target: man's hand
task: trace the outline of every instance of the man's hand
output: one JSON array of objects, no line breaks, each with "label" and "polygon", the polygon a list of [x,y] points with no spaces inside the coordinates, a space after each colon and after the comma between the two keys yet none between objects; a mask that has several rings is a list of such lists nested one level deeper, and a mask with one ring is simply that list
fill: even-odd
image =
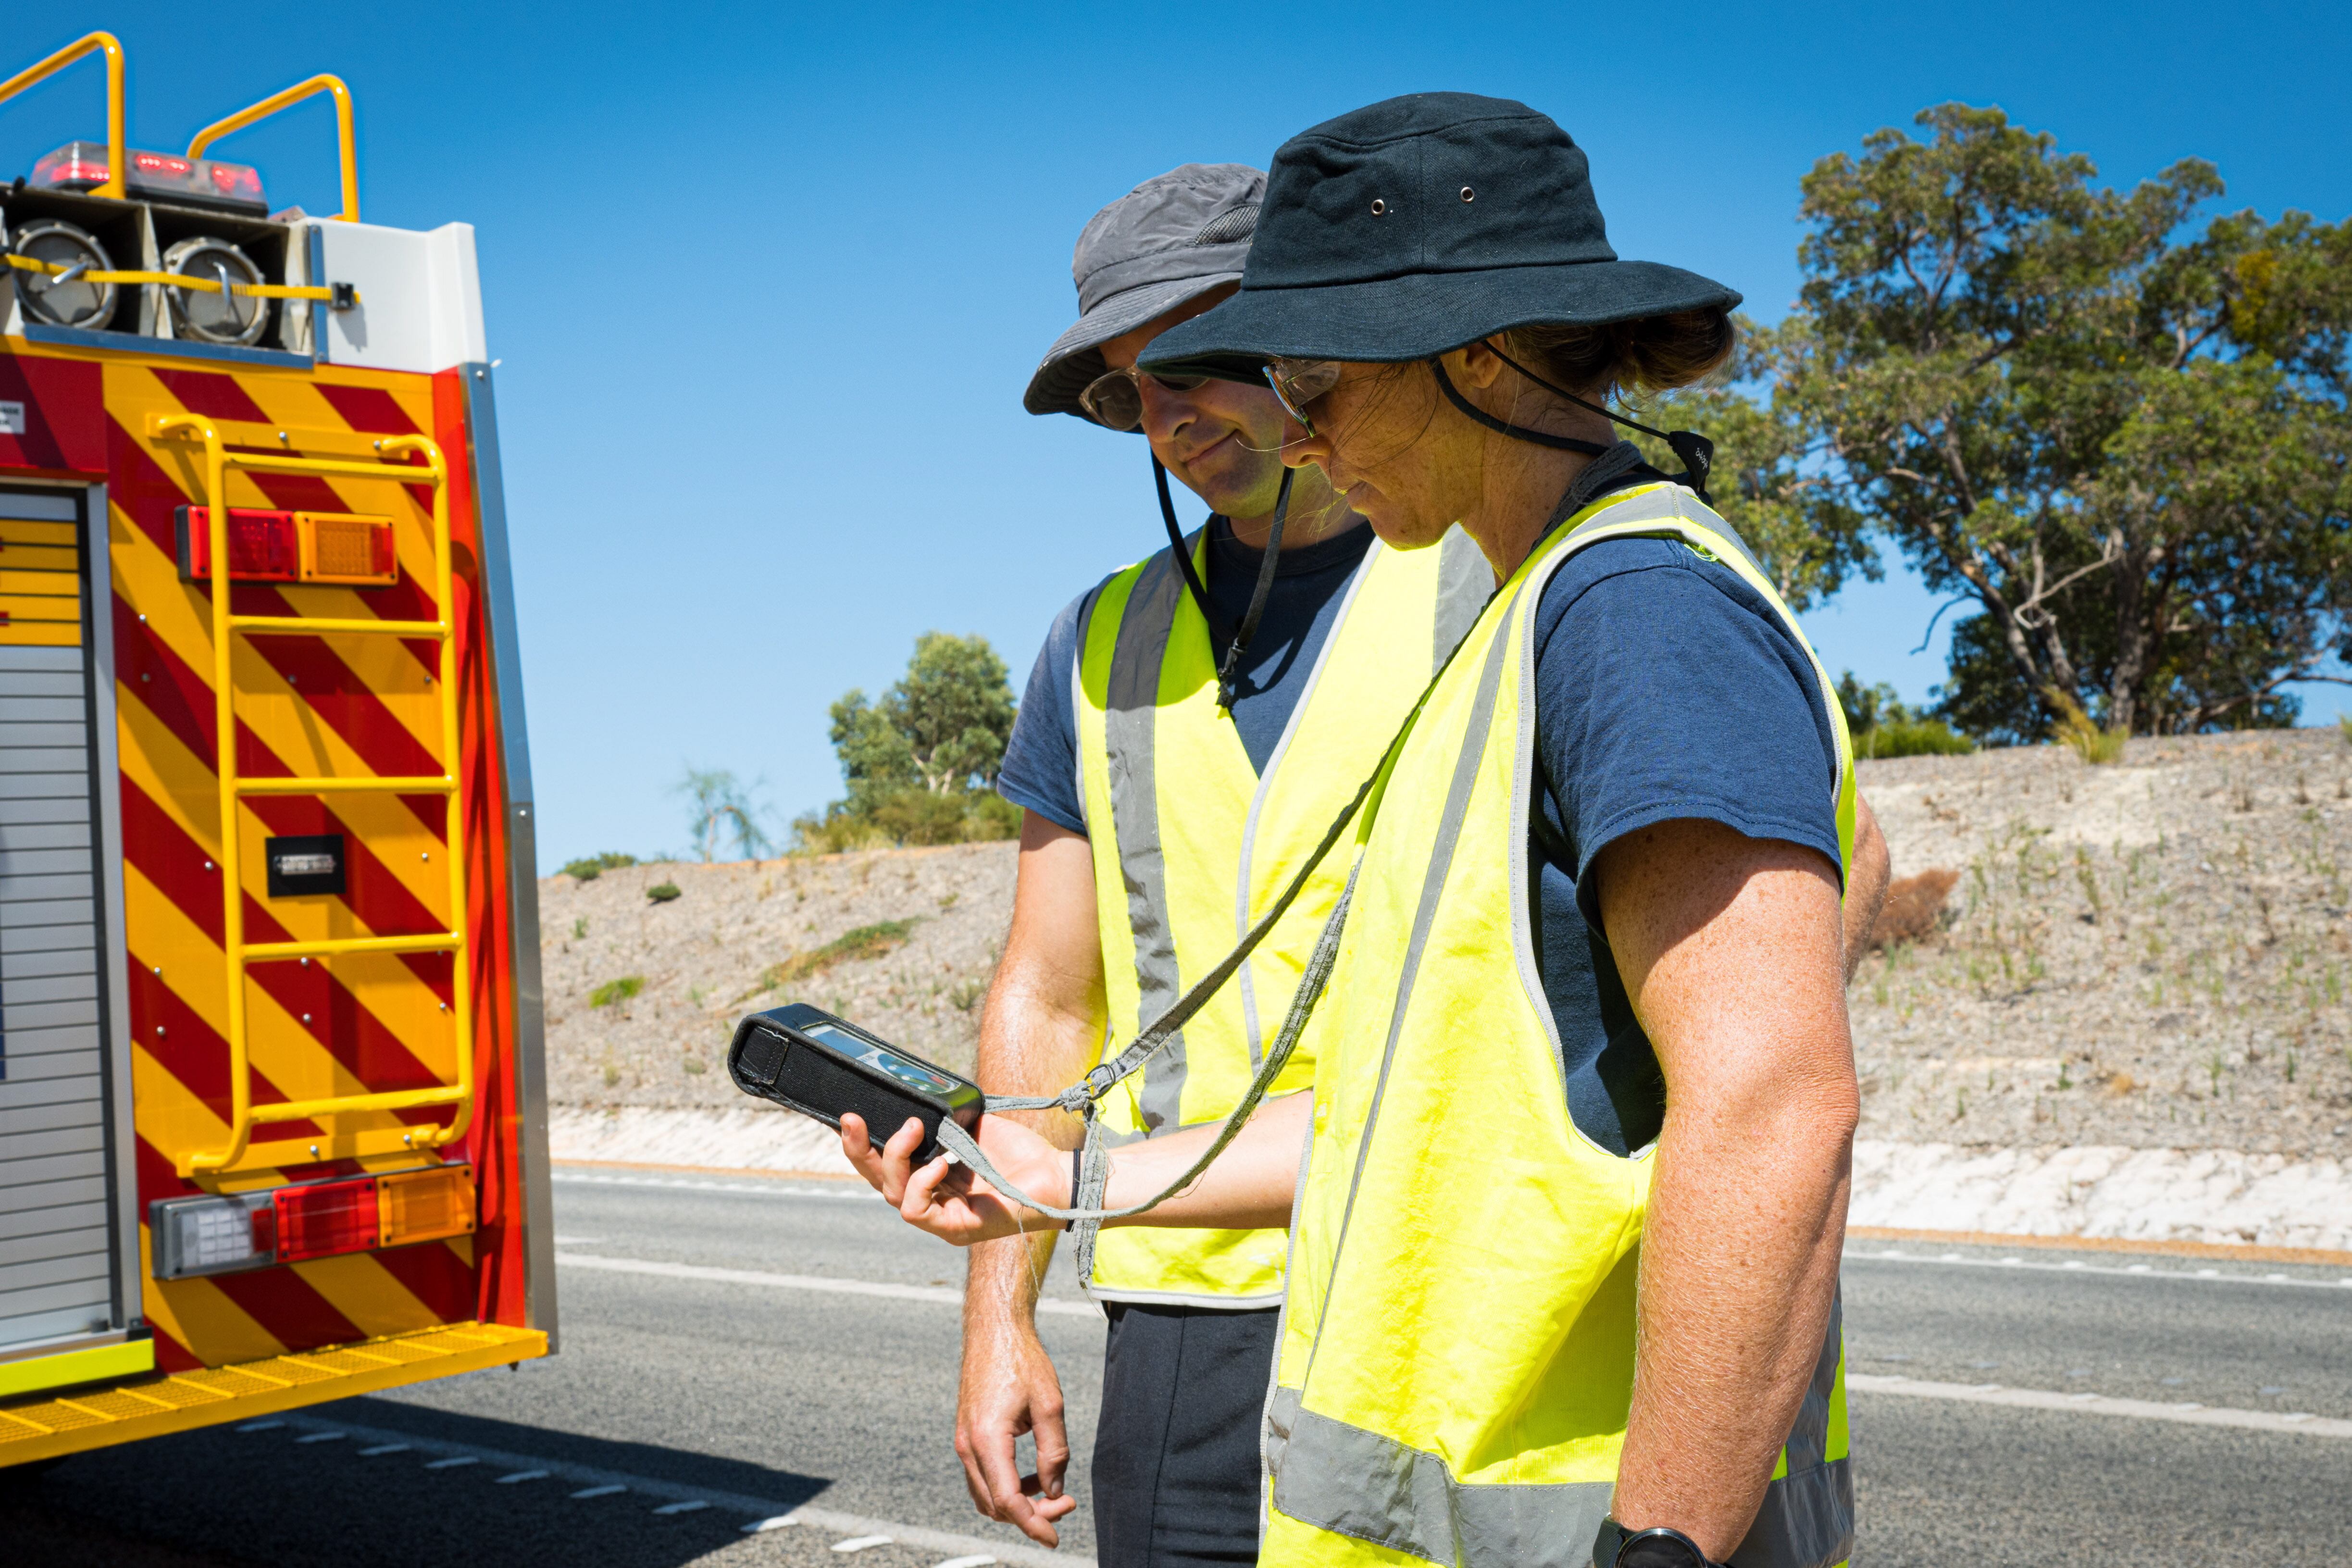
[{"label": "man's hand", "polygon": [[[1058,1377],[1035,1330],[1034,1306],[1058,1232],[1049,1231],[983,1242],[971,1247],[964,1307],[964,1344],[955,1445],[974,1504],[982,1515],[1014,1526],[1045,1546],[1058,1545],[1057,1525],[1076,1505],[1063,1490],[1069,1456]],[[1103,1037],[1105,1006],[1091,847],[1085,837],[1031,812],[1024,814],[1012,929],[982,1015],[975,1077],[997,1094],[1052,1094],[1091,1068]],[[1075,1119],[1057,1112],[1028,1113],[1021,1119],[1062,1149],[1076,1143],[1082,1130]],[[1038,1466],[1034,1476],[1023,1476],[1015,1458],[1017,1439],[1025,1433],[1034,1436]]]},{"label": "man's hand", "polygon": [[[968,1298],[956,1446],[974,1505],[984,1516],[1013,1525],[1048,1548],[1058,1545],[1057,1522],[1076,1509],[1076,1501],[1063,1491],[1069,1455],[1059,1379],[1028,1315],[987,1308]],[[1037,1471],[1021,1474],[1014,1443],[1023,1434],[1034,1434]],[[1010,1252],[1022,1243],[1002,1242],[991,1245]],[[981,1272],[982,1249],[974,1256],[974,1272]]]}]

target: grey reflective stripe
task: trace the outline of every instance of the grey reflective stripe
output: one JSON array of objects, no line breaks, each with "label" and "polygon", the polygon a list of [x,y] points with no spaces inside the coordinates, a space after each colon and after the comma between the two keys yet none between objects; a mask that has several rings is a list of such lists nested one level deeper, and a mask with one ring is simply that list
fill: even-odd
[{"label": "grey reflective stripe", "polygon": [[[1292,743],[1346,627],[1356,599],[1386,545],[1376,538],[1349,580],[1334,619],[1327,632],[1305,686],[1300,690],[1282,733],[1261,774],[1245,821],[1236,882],[1236,940],[1244,939],[1257,919],[1251,900],[1255,837],[1262,812],[1287,756]],[[1253,965],[1244,964],[1237,974],[1250,1064],[1254,1071],[1262,1059],[1262,1042]]]},{"label": "grey reflective stripe", "polygon": [[1831,1317],[1816,1368],[1785,1443],[1787,1475],[1770,1483],[1755,1523],[1729,1561],[1730,1568],[1832,1568],[1852,1557],[1854,1515],[1850,1466],[1845,1458],[1824,1463],[1831,1405],[1843,1352],[1842,1299],[1833,1297]]},{"label": "grey reflective stripe", "polygon": [[[1355,1203],[1421,960],[1459,836],[1492,721],[1503,658],[1508,640],[1507,628],[1498,628],[1480,674],[1462,747],[1441,816],[1411,937],[1402,962],[1381,1064],[1364,1126],[1358,1136],[1357,1157],[1324,1285],[1324,1296],[1302,1385],[1311,1384],[1314,1359],[1319,1350]],[[1358,875],[1365,862],[1358,860]]]},{"label": "grey reflective stripe", "polygon": [[1850,1460],[1842,1458],[1770,1482],[1757,1518],[1747,1537],[1728,1560],[1728,1568],[1838,1568],[1853,1555],[1854,1508]]},{"label": "grey reflective stripe", "polygon": [[[1182,990],[1167,913],[1168,900],[1156,785],[1156,713],[1161,666],[1182,593],[1181,578],[1169,552],[1161,552],[1145,565],[1129,595],[1117,632],[1108,679],[1105,721],[1107,767],[1113,833],[1127,896],[1139,996],[1138,1017],[1155,1018],[1178,998]],[[1150,1131],[1181,1125],[1181,1105],[1186,1070],[1184,1042],[1180,1032],[1145,1068],[1140,1103],[1143,1121]]]},{"label": "grey reflective stripe", "polygon": [[1791,1474],[1818,1467],[1824,1463],[1831,1404],[1843,1350],[1842,1325],[1842,1296],[1833,1296],[1831,1318],[1814,1373],[1786,1441],[1787,1468]]},{"label": "grey reflective stripe", "polygon": [[1439,543],[1438,596],[1436,601],[1431,668],[1434,674],[1474,625],[1496,587],[1492,567],[1482,549],[1456,523],[1444,535]]},{"label": "grey reflective stripe", "polygon": [[1441,1457],[1300,1407],[1297,1392],[1279,1387],[1268,1411],[1267,1453],[1275,1470],[1273,1506],[1291,1519],[1436,1563],[1475,1568],[1586,1568],[1613,1490],[1613,1481],[1543,1484],[1464,1484],[1454,1477]]}]

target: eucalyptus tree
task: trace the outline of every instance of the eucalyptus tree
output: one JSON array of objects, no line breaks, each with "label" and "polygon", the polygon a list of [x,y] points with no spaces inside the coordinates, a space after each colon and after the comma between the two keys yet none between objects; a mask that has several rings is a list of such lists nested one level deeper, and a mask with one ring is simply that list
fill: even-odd
[{"label": "eucalyptus tree", "polygon": [[2063,691],[2113,725],[2149,733],[2293,722],[2290,680],[2340,679],[2352,593],[2352,425],[2347,422],[2347,327],[2352,327],[2352,226],[2239,212],[2190,226],[2224,187],[2210,163],[2188,158],[2127,191],[2099,187],[2094,164],[1990,110],[1945,104],[1917,116],[1924,139],[1891,128],[1816,164],[1802,184],[1801,303],[1770,344],[1779,394],[1769,414],[1819,441],[1818,459],[1776,469],[1829,541],[1862,525],[1884,531],[1936,589],[1982,612],[1960,626],[1945,710],[1972,730],[2037,733]]}]

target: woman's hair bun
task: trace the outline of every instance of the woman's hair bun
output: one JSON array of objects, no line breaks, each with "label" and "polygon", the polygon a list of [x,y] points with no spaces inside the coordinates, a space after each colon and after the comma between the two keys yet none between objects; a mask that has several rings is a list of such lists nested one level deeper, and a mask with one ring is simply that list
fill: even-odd
[{"label": "woman's hair bun", "polygon": [[1513,353],[1546,379],[1598,403],[1617,390],[1661,392],[1694,384],[1729,360],[1738,334],[1729,311],[1718,307],[1706,308],[1592,326],[1545,324],[1517,327],[1506,334]]}]

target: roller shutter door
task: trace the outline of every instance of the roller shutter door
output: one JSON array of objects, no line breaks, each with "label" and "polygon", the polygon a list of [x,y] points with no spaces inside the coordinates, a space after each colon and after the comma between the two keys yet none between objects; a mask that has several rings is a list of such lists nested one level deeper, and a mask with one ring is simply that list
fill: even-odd
[{"label": "roller shutter door", "polygon": [[116,1088],[109,1047],[105,897],[100,803],[100,710],[89,631],[84,491],[0,489],[0,1352],[108,1330],[123,1322],[116,1181],[131,1179],[111,1147]]}]

